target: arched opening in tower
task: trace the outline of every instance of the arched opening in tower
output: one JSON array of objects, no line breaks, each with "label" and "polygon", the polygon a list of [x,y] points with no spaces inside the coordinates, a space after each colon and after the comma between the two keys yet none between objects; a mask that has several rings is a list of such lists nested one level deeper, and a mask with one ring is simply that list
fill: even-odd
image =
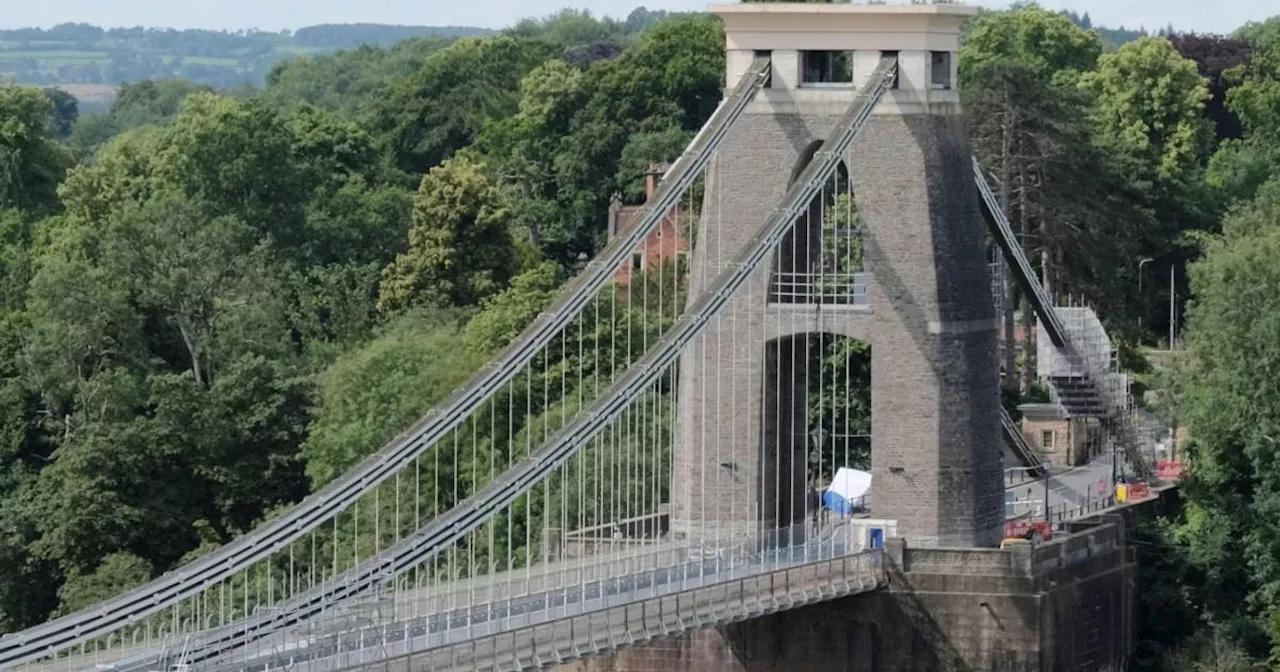
[{"label": "arched opening in tower", "polygon": [[798,333],[766,342],[762,420],[760,505],[765,524],[780,530],[797,529],[797,534],[780,533],[782,543],[808,537],[802,529],[828,519],[834,507],[839,515],[870,508],[866,497],[856,497],[846,502],[831,502],[823,496],[841,469],[869,471],[871,438],[871,345],[856,339],[828,333]]},{"label": "arched opening in tower", "polygon": [[[846,165],[841,161],[781,241],[775,254],[768,301],[775,303],[866,305],[867,301],[863,261],[862,228],[853,188]],[[820,147],[821,142],[814,142],[802,153],[791,177],[792,182],[799,178]]]}]

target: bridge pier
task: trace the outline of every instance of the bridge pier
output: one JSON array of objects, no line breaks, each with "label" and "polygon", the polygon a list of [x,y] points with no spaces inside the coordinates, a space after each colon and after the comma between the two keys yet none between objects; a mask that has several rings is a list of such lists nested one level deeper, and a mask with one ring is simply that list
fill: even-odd
[{"label": "bridge pier", "polygon": [[1082,529],[1071,536],[1035,549],[1028,546],[1008,550],[914,548],[899,542],[889,547],[889,590],[838,599],[630,647],[555,668],[559,672],[833,672],[933,672],[965,670],[1011,672],[1099,672],[1124,668],[1133,640],[1135,570],[1126,541],[1130,522],[1120,515],[1107,515],[1075,524]]},{"label": "bridge pier", "polygon": [[[733,82],[758,53],[771,53],[772,79],[728,133],[710,169],[691,262],[690,303],[751,243],[767,213],[772,211],[855,98],[854,93],[884,56],[899,59],[897,85],[884,96],[843,160],[859,214],[867,301],[848,305],[812,305],[814,320],[784,313],[798,304],[775,299],[775,274],[795,275],[785,259],[760,269],[681,359],[671,529],[679,540],[757,534],[790,528],[811,515],[806,496],[816,477],[806,472],[809,446],[801,388],[786,380],[785,349],[770,339],[848,331],[871,344],[871,506],[874,517],[894,520],[913,546],[990,547],[999,543],[1003,518],[1002,447],[1000,441],[997,319],[989,287],[983,228],[973,183],[970,144],[954,87],[959,25],[974,9],[953,4],[880,7],[874,5],[757,3],[712,8],[726,21],[728,81]],[[813,230],[783,240],[778,257],[818,256],[795,250],[814,241]]]}]

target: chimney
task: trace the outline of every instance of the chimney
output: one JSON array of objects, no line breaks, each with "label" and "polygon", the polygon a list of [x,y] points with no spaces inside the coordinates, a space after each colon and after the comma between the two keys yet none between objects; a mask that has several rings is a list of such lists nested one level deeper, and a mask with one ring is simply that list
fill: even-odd
[{"label": "chimney", "polygon": [[671,165],[666,163],[651,163],[646,172],[646,199],[652,198],[656,191],[660,180],[664,177],[666,172],[670,169]]}]

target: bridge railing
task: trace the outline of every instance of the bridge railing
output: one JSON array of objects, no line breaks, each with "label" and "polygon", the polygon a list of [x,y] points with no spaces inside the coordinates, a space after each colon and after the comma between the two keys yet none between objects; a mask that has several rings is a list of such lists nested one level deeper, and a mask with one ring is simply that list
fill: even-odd
[{"label": "bridge railing", "polygon": [[[228,647],[215,663],[220,667],[251,667],[286,654],[290,664],[325,658],[343,652],[356,656],[360,649],[385,647],[387,635],[415,628],[439,643],[467,641],[539,620],[549,620],[653,595],[685,591],[714,582],[773,571],[781,567],[799,565],[861,553],[870,545],[864,530],[846,520],[822,522],[810,521],[778,530],[767,529],[751,535],[718,542],[668,542],[642,553],[603,554],[587,561],[574,560],[446,584],[432,589],[349,599],[331,609],[312,615],[298,626],[276,630],[272,635]],[[801,540],[793,545],[775,546],[778,539]],[[358,655],[377,655],[368,651]]]},{"label": "bridge railing", "polygon": [[377,664],[429,669],[529,669],[567,661],[595,653],[716,624],[722,624],[874,589],[885,584],[882,551],[878,549],[779,566],[775,565],[753,573],[709,574],[675,583],[648,586],[623,594],[597,593],[578,605],[521,613],[505,609],[484,622],[453,628],[441,628],[452,616],[439,614],[343,632],[303,646],[280,645],[273,653],[260,656],[259,663],[268,660],[273,667],[320,661],[326,669]]},{"label": "bridge railing", "polygon": [[774,272],[772,279],[769,298],[771,303],[838,305],[844,305],[862,307],[868,306],[866,275],[861,272],[839,273],[785,272]]}]

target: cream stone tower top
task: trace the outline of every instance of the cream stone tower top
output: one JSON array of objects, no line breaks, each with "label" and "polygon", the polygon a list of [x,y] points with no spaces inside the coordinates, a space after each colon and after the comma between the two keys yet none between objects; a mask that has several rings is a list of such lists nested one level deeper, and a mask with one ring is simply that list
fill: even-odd
[{"label": "cream stone tower top", "polygon": [[726,35],[726,80],[729,86],[736,83],[756,55],[770,54],[773,63],[771,82],[747,112],[762,113],[840,113],[883,56],[896,57],[900,65],[897,85],[876,109],[878,114],[946,113],[959,107],[955,88],[960,25],[979,10],[975,7],[956,4],[883,5],[795,3],[747,3],[709,6],[709,11],[723,18]]}]

